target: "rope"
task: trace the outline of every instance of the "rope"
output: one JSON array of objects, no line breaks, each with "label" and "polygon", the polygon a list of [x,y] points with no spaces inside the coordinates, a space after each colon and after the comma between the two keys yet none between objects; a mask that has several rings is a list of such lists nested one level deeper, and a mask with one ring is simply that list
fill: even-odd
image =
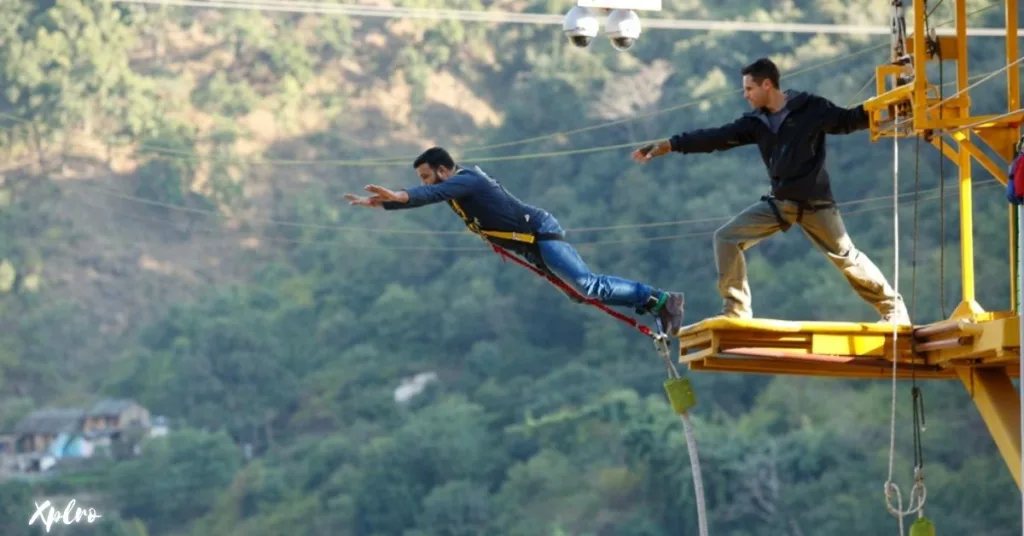
[{"label": "rope", "polygon": [[653,337],[655,336],[653,332],[648,326],[641,324],[634,319],[620,313],[611,309],[595,299],[587,298],[583,296],[573,288],[557,278],[520,259],[498,246],[492,244],[491,246],[494,251],[504,259],[510,259],[519,264],[529,269],[539,276],[544,277],[551,283],[570,296],[571,299],[593,306],[603,311],[609,315],[633,327],[646,336]]},{"label": "rope", "polygon": [[[888,474],[884,490],[886,498],[888,511],[897,516],[900,536],[903,536],[902,497],[898,486],[892,481],[895,450],[895,435],[896,413],[898,347],[897,343],[898,327],[894,321],[893,326],[893,344],[890,437],[888,468]],[[899,292],[899,258],[898,209],[898,205],[894,205],[893,209],[894,227],[894,289],[897,296]],[[893,136],[894,160],[894,171],[893,190],[898,194],[898,175],[899,165],[898,136]],[[897,508],[893,507],[892,503],[893,493],[897,499]]]},{"label": "rope", "polygon": [[695,499],[698,512],[698,532],[700,536],[708,536],[708,529],[701,471],[699,462],[696,442],[691,421],[688,413],[680,414],[680,419],[684,428],[684,433],[688,448],[695,490]]},{"label": "rope", "polygon": [[[884,489],[888,512],[896,517],[900,536],[904,535],[904,518],[908,515],[918,513],[919,517],[923,515],[923,507],[926,495],[922,472],[920,466],[915,467],[914,482],[906,510],[904,510],[901,489],[892,481],[895,456],[895,435],[897,392],[898,344],[898,334],[899,324],[893,321],[891,410],[890,425],[890,438],[888,468],[888,474]],[[893,208],[894,234],[894,270],[893,283],[895,294],[899,295],[899,204],[894,202]],[[893,136],[894,158],[894,174],[893,187],[894,193],[898,194],[899,162],[899,153],[898,136]],[[895,498],[895,507],[892,503]]]},{"label": "rope", "polygon": [[[684,412],[678,415],[682,423],[688,450],[695,493],[695,499],[698,516],[698,536],[708,536],[708,528],[704,490],[698,452],[698,447],[693,430],[693,426],[688,412]],[[654,344],[659,354],[666,364],[666,368],[670,379],[680,378],[678,371],[671,359],[667,336],[663,332],[660,321],[658,320],[659,334],[654,336]]]}]

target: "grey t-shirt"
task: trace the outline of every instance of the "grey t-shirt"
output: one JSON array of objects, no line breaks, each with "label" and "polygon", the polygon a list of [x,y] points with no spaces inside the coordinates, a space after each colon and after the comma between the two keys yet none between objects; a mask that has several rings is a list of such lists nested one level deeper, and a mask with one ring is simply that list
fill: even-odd
[{"label": "grey t-shirt", "polygon": [[773,113],[769,113],[767,116],[771,128],[773,132],[777,133],[780,125],[785,118],[788,114],[788,110],[785,108],[783,108],[777,112]]}]

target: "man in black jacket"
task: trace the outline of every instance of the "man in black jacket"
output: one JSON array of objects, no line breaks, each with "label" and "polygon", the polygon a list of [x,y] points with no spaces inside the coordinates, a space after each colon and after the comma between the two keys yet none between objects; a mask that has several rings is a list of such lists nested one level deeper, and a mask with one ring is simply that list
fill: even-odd
[{"label": "man in black jacket", "polygon": [[855,247],[847,233],[832,194],[826,163],[826,134],[849,134],[869,127],[869,118],[862,105],[847,109],[811,93],[780,89],[778,68],[770,59],[762,58],[742,69],[745,98],[753,109],[734,121],[723,126],[680,133],[658,143],[640,148],[633,153],[633,158],[642,163],[671,152],[688,153],[710,153],[756,143],[770,178],[771,193],[741,212],[715,232],[714,245],[724,317],[752,318],[751,299],[743,251],[795,223],[843,274],[858,294],[878,311],[885,323],[911,324],[903,301],[873,262]]}]

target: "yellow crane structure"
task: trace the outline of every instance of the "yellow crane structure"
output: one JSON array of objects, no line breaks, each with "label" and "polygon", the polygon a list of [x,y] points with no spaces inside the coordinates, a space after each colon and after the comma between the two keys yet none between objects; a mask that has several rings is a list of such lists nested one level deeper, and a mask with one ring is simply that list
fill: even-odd
[{"label": "yellow crane structure", "polygon": [[[1007,80],[1007,112],[996,115],[972,115],[968,71],[967,0],[955,0],[955,33],[937,38],[926,29],[927,1],[917,0],[912,4],[913,33],[905,38],[894,16],[894,54],[891,62],[876,67],[877,94],[864,103],[870,117],[870,135],[873,143],[885,138],[920,136],[932,144],[958,168],[962,299],[948,319],[927,325],[894,327],[890,324],[842,322],[796,322],[767,319],[710,318],[679,330],[679,362],[696,371],[802,375],[819,377],[887,379],[906,378],[957,379],[963,384],[977,408],[1019,489],[1022,483],[1021,404],[1011,378],[1020,378],[1021,313],[1015,298],[1018,292],[1017,207],[1009,205],[1009,299],[1007,304],[989,304],[989,311],[976,300],[972,223],[972,164],[974,160],[1005,185],[1024,114],[1020,102],[1017,0],[1005,0]],[[927,76],[928,63],[954,62],[958,91],[951,97],[941,98]],[[981,142],[1006,162],[1002,165],[980,149]],[[902,0],[889,3],[902,20]]]}]

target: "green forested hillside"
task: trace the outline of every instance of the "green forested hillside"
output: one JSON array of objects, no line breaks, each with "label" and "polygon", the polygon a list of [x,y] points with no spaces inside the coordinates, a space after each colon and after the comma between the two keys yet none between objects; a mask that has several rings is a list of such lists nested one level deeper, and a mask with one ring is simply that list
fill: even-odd
[{"label": "green forested hillside", "polygon": [[[0,11],[1,257],[0,435],[34,408],[83,405],[101,396],[131,397],[173,423],[170,435],[145,442],[140,456],[39,479],[13,478],[0,483],[0,534],[44,534],[27,523],[34,499],[71,496],[104,514],[99,527],[58,530],[99,535],[656,536],[695,534],[697,523],[689,461],[681,428],[662,392],[663,371],[648,341],[594,309],[573,304],[543,280],[493,254],[443,205],[397,213],[351,209],[341,196],[372,182],[396,188],[417,183],[410,162],[426,146],[444,144],[465,164],[479,164],[521,198],[554,212],[593,268],[686,292],[688,323],[718,313],[711,233],[768,188],[754,147],[712,155],[671,155],[641,167],[628,158],[639,142],[730,120],[743,112],[739,68],[760,56],[771,56],[783,70],[783,87],[813,90],[845,106],[871,96],[873,67],[887,59],[889,37],[650,30],[627,53],[615,52],[603,37],[583,51],[568,45],[555,26],[148,6],[74,0],[7,0]],[[699,404],[694,413],[713,536],[890,535],[897,530],[882,493],[889,466],[890,383],[694,373]],[[999,536],[1020,533],[1019,492],[960,383],[924,382],[926,510],[941,535]],[[900,144],[899,286],[920,325],[947,317],[960,300],[958,202],[952,165],[942,186],[937,151],[908,140]],[[756,316],[786,319],[876,320],[837,271],[797,229],[764,242],[748,253]],[[887,275],[894,271],[892,143],[872,144],[864,132],[829,139],[829,170],[852,237]],[[666,17],[887,25],[887,2],[665,2]],[[990,311],[1010,307],[1005,196],[979,166],[974,187],[977,300]],[[899,385],[894,476],[907,500],[912,480],[910,384]],[[419,0],[402,6],[565,14],[572,2]],[[1005,65],[1001,39],[971,38],[971,76],[978,78]],[[971,92],[976,112],[1006,110],[1005,75],[994,76]],[[972,26],[1003,26],[1002,6],[968,1]],[[396,402],[396,389],[420,373],[437,379],[408,401]],[[951,26],[952,3],[938,3],[931,22]],[[955,75],[946,69],[944,92],[955,92]]]}]

